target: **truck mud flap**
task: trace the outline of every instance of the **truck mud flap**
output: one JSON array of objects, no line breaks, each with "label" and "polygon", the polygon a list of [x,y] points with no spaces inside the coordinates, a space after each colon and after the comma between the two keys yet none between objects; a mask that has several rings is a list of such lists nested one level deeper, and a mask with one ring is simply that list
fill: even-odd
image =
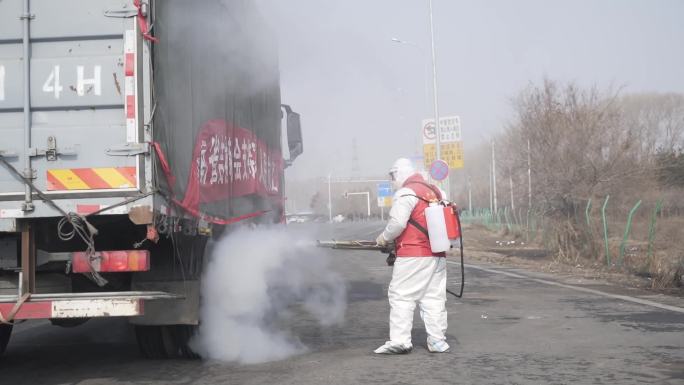
[{"label": "truck mud flap", "polygon": [[[69,293],[34,294],[27,300],[21,303],[13,318],[15,320],[38,319],[86,318],[101,317],[139,316],[144,314],[144,301],[169,300],[183,299],[183,296],[157,291],[135,291],[132,292]],[[0,312],[4,317],[12,312],[20,298],[12,295],[2,295],[0,299]]]}]

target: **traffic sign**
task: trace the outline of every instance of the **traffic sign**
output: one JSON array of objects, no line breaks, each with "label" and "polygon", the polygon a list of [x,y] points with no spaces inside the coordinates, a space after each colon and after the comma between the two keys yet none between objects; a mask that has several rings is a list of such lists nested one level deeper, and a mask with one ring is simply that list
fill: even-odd
[{"label": "traffic sign", "polygon": [[393,195],[391,183],[389,182],[382,182],[377,184],[377,193],[378,207],[390,207],[392,202],[392,195]]},{"label": "traffic sign", "polygon": [[[464,168],[463,151],[463,147],[462,142],[453,142],[449,143],[441,143],[441,156],[444,161],[446,161],[450,169]],[[426,144],[423,146],[424,164],[427,165],[431,165],[436,159],[436,144]]]},{"label": "traffic sign", "polygon": [[430,167],[430,176],[435,180],[440,181],[445,180],[449,173],[449,165],[445,161],[441,160],[435,160]]},{"label": "traffic sign", "polygon": [[[463,147],[461,139],[461,124],[459,115],[439,118],[440,152],[440,158],[446,162],[451,169],[463,168]],[[435,128],[434,119],[425,119],[422,123],[424,165],[431,165],[436,159],[436,139],[437,131]]]},{"label": "traffic sign", "polygon": [[[461,141],[461,124],[459,116],[447,116],[439,119],[439,127],[440,141],[442,144],[452,142],[456,142]],[[437,130],[435,130],[434,119],[426,119],[422,121],[423,133],[423,144],[434,144],[436,141]]]},{"label": "traffic sign", "polygon": [[435,128],[434,121],[425,121],[423,125],[423,130],[424,142],[429,141],[434,141],[436,137],[436,132]]}]

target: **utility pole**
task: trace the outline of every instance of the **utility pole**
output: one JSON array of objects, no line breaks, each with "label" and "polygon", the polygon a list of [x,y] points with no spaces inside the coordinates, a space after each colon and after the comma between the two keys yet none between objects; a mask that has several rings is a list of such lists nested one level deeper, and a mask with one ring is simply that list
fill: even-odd
[{"label": "utility pole", "polygon": [[472,216],[472,198],[471,183],[471,179],[470,175],[467,176],[468,194],[468,202],[469,212]]},{"label": "utility pole", "polygon": [[496,176],[496,166],[495,147],[495,143],[493,139],[492,142],[492,183],[493,205],[493,211],[494,215],[496,215],[498,211],[497,205]]},{"label": "utility pole", "polygon": [[493,213],[493,197],[492,178],[492,170],[491,163],[488,168],[488,175],[489,195],[489,199],[490,213]]},{"label": "utility pole", "polygon": [[331,174],[329,174],[328,177],[328,204],[329,218],[329,222],[332,223],[332,208],[331,189]]},{"label": "utility pole", "polygon": [[527,169],[528,175],[528,209],[531,209],[532,205],[532,196],[531,187],[532,189],[531,180],[531,158],[530,141],[528,138],[527,143],[527,155],[528,171]]},{"label": "utility pole", "polygon": [[511,210],[513,211],[515,210],[514,199],[513,185],[512,174],[512,170],[509,169],[509,176],[510,194]]}]

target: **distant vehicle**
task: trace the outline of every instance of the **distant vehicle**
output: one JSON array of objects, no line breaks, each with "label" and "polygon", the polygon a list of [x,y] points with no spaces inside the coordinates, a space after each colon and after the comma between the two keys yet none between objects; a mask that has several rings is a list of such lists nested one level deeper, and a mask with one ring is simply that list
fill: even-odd
[{"label": "distant vehicle", "polygon": [[[55,325],[74,326],[92,317],[130,316],[142,354],[149,357],[195,356],[187,344],[199,324],[200,282],[208,240],[225,232],[236,222],[284,223],[283,193],[284,169],[304,150],[299,115],[286,105],[281,105],[277,45],[252,0],[204,0],[201,5],[186,0],[93,0],[80,2],[0,0],[0,182],[0,313],[5,320],[50,319]],[[0,353],[4,352],[13,327],[0,322]]]},{"label": "distant vehicle", "polygon": [[286,220],[287,224],[294,223],[318,222],[317,223],[326,221],[324,217],[318,214],[311,212],[301,212],[303,213],[289,214],[286,215]]}]

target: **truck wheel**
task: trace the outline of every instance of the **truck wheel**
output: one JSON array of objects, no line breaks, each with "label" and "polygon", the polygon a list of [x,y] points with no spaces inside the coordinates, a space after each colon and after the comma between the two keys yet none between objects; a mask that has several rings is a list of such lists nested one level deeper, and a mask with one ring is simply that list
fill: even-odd
[{"label": "truck wheel", "polygon": [[1,324],[0,325],[0,354],[1,356],[4,352],[6,348],[10,338],[13,327],[13,325]]},{"label": "truck wheel", "polygon": [[196,326],[188,325],[135,325],[136,337],[141,354],[147,358],[154,359],[177,358],[185,358],[194,359],[201,358],[187,345],[196,330]]},{"label": "truck wheel", "polygon": [[175,336],[176,342],[179,347],[181,357],[189,359],[201,359],[200,355],[193,351],[189,344],[190,340],[197,332],[199,326],[193,325],[175,325]]},{"label": "truck wheel", "polygon": [[165,339],[163,335],[164,326],[159,326],[135,325],[136,338],[140,352],[144,357],[152,359],[163,359],[169,357],[167,348],[165,345]]}]

